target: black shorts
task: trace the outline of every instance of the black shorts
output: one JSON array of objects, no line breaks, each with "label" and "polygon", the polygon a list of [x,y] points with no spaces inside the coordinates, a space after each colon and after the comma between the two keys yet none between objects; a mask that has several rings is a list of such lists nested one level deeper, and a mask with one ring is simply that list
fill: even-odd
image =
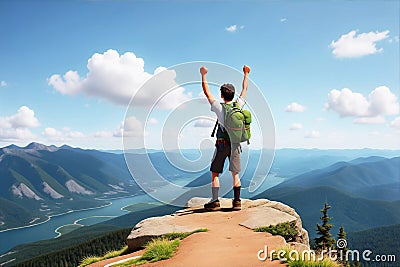
[{"label": "black shorts", "polygon": [[227,157],[229,158],[229,171],[239,173],[241,169],[240,166],[240,156],[241,148],[240,144],[227,142],[217,142],[215,146],[216,146],[210,169],[210,171],[217,173],[223,173],[224,163]]}]

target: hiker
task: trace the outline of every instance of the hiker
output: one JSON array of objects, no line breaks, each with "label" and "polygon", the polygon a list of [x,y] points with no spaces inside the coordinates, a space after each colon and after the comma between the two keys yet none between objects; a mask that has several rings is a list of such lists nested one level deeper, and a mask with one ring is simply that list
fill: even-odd
[{"label": "hiker", "polygon": [[210,169],[212,177],[212,199],[204,205],[204,209],[215,210],[220,208],[220,203],[218,197],[218,193],[220,185],[219,180],[219,174],[223,172],[224,163],[227,157],[229,158],[229,170],[232,174],[233,182],[234,199],[232,201],[232,208],[235,210],[241,210],[241,201],[240,197],[241,183],[239,175],[240,169],[240,157],[241,149],[240,142],[236,143],[231,143],[224,128],[225,116],[225,105],[238,105],[241,109],[245,104],[245,100],[248,87],[248,75],[250,71],[249,67],[245,65],[243,69],[244,76],[242,84],[242,91],[236,101],[237,104],[234,103],[233,99],[235,95],[235,87],[231,84],[227,83],[222,85],[220,89],[222,99],[224,103],[218,102],[210,92],[206,77],[208,70],[205,66],[200,67],[200,71],[202,78],[202,85],[203,91],[211,106],[211,111],[216,113],[218,121],[218,125],[216,147]]}]

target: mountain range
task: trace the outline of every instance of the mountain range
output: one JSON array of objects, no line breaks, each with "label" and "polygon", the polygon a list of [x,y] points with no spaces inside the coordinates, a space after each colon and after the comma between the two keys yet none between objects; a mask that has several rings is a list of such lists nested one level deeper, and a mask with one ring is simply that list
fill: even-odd
[{"label": "mountain range", "polygon": [[140,189],[134,182],[125,163],[123,155],[101,152],[94,150],[84,150],[67,146],[47,146],[36,143],[32,143],[25,147],[20,147],[13,145],[0,149],[0,230],[37,223],[45,220],[50,216],[74,210],[96,207],[107,204],[106,199],[141,193]]},{"label": "mountain range", "polygon": [[[373,232],[383,226],[400,224],[400,162],[399,151],[383,150],[318,150],[282,149],[276,151],[274,161],[269,172],[283,177],[284,182],[261,193],[253,198],[265,198],[282,202],[294,207],[301,217],[304,227],[308,230],[311,241],[316,235],[316,224],[320,222],[321,210],[326,200],[332,207],[328,212],[334,226],[331,232],[336,237],[339,226],[344,226],[346,232],[367,231]],[[143,193],[135,183],[125,163],[124,155],[119,153],[111,153],[94,150],[86,150],[65,146],[57,147],[32,143],[25,147],[20,147],[13,145],[0,149],[0,222],[0,230],[34,223],[45,219],[49,216],[73,210],[103,205],[111,198]],[[186,172],[170,164],[170,159],[179,158],[178,152],[174,152],[167,157],[162,151],[152,151],[148,154],[129,151],[128,156],[136,159],[138,172],[145,177],[152,173],[141,167],[140,161],[149,158],[157,171],[168,180],[181,184],[195,187],[209,183],[209,170],[202,170],[198,172]],[[131,226],[138,218],[145,218],[149,213],[136,211],[97,225],[103,230],[93,232],[100,233]],[[269,167],[255,161],[258,151],[250,151],[249,160],[249,169],[245,171],[242,180],[245,185],[249,183],[258,164],[263,168]],[[96,229],[96,225],[76,230],[64,236],[76,241],[76,236],[86,239],[94,234],[85,233],[86,229]],[[164,206],[151,211],[152,216],[164,213]],[[30,251],[32,245],[22,245],[17,250]],[[195,159],[197,151],[185,151]],[[399,236],[398,227],[391,230],[395,236]],[[49,247],[50,241],[43,243],[45,247]],[[150,186],[157,189],[157,183]],[[153,182],[150,176],[148,182]],[[353,240],[352,245],[356,247]]]},{"label": "mountain range", "polygon": [[319,219],[324,202],[327,202],[333,207],[328,211],[334,225],[333,233],[337,232],[340,226],[344,226],[347,231],[359,231],[371,228],[396,224],[400,223],[400,157],[388,159],[381,157],[367,157],[345,162],[339,162],[325,168],[308,172],[292,178],[259,194],[256,198],[262,197],[277,200],[292,206],[298,211],[311,237],[315,237],[316,224],[320,223]]},{"label": "mountain range", "polygon": [[[143,193],[132,178],[123,154],[73,148],[65,145],[60,147],[32,143],[24,147],[12,145],[0,149],[0,230],[37,223],[46,219],[50,216],[73,210],[88,208],[104,205],[107,199],[135,194]],[[318,218],[320,208],[329,195],[332,200],[347,199],[351,202],[377,201],[376,205],[392,205],[386,203],[400,200],[399,156],[388,160],[387,156],[399,155],[398,151],[382,150],[320,150],[280,149],[275,152],[275,157],[270,172],[284,178],[284,182],[256,196],[277,199],[299,209],[299,213],[305,218],[305,227],[315,228],[315,219],[308,222],[308,211],[311,218]],[[127,156],[136,161],[135,172],[146,179],[146,186],[156,189],[160,184],[154,183],[150,176],[155,172],[141,167],[141,162],[149,158],[156,171],[164,178],[175,183],[192,187],[208,184],[210,179],[208,170],[193,172],[183,170],[170,163],[179,161],[181,155],[175,150],[167,155],[161,151],[152,150],[149,154],[128,152]],[[242,176],[242,186],[247,188],[260,163],[261,168],[268,168],[257,161],[259,152],[250,150],[247,169]],[[357,224],[354,219],[343,220],[358,230],[380,225]],[[188,157],[196,158],[198,150],[187,150],[183,153]],[[332,213],[337,209],[352,209],[341,201],[339,206],[333,208]],[[359,157],[372,154],[376,156]],[[309,203],[304,200],[309,199]]]}]

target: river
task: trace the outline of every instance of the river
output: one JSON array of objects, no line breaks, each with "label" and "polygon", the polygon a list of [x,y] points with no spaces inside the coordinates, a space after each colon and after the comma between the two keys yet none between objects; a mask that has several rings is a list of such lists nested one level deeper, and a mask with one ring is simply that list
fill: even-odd
[{"label": "river", "polygon": [[[92,209],[76,211],[56,216],[52,216],[48,221],[37,225],[0,232],[0,254],[5,253],[12,248],[20,244],[59,237],[61,232],[75,229],[82,225],[86,226],[96,224],[127,213],[127,211],[122,210],[123,207],[137,203],[158,203],[154,199],[147,195],[137,195],[139,196],[134,196],[110,200],[111,204],[103,207]],[[242,198],[251,198],[267,189],[284,181],[285,179],[274,175],[270,175],[255,192],[250,193],[246,190],[242,190]]]},{"label": "river", "polygon": [[56,216],[51,217],[51,219],[43,223],[33,226],[10,230],[0,233],[0,254],[2,254],[19,244],[54,238],[60,235],[55,231],[63,226],[75,224],[90,225],[98,223],[102,221],[108,220],[113,217],[121,216],[127,213],[122,208],[131,204],[143,202],[155,202],[155,200],[146,195],[140,195],[138,196],[134,196],[118,199],[110,200],[111,204],[107,206],[99,208],[86,210],[76,211]]}]

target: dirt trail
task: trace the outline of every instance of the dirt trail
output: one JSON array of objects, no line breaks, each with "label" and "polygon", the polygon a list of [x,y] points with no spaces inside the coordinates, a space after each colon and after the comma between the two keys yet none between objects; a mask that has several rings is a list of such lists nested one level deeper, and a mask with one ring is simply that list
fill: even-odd
[{"label": "dirt trail", "polygon": [[213,212],[195,213],[188,215],[181,215],[177,220],[177,224],[182,225],[188,225],[192,224],[199,225],[204,225],[209,232],[193,234],[182,241],[176,254],[170,259],[146,265],[144,266],[169,266],[173,267],[186,266],[239,266],[281,266],[278,261],[271,262],[269,259],[264,262],[260,261],[257,256],[257,252],[262,249],[267,245],[269,250],[281,248],[285,243],[283,238],[279,236],[273,236],[268,233],[255,232],[238,224],[246,220],[247,214],[245,211],[215,211]]},{"label": "dirt trail", "polygon": [[[180,215],[176,215],[176,224],[184,226],[193,225],[201,225],[209,230],[206,232],[196,233],[188,237],[183,240],[174,256],[170,259],[153,263],[142,265],[144,267],[155,267],[162,266],[179,267],[227,266],[237,267],[266,266],[285,266],[276,261],[271,262],[269,258],[264,261],[260,261],[257,256],[258,251],[264,249],[267,244],[269,250],[281,248],[285,243],[283,238],[279,236],[273,236],[268,233],[255,232],[238,224],[246,220],[248,215],[246,210],[238,211],[228,211],[224,209],[220,211],[204,212],[184,213]],[[113,260],[117,262],[118,258],[91,265],[89,267],[97,267],[106,265]],[[140,252],[136,252],[135,255],[140,254]]]}]

